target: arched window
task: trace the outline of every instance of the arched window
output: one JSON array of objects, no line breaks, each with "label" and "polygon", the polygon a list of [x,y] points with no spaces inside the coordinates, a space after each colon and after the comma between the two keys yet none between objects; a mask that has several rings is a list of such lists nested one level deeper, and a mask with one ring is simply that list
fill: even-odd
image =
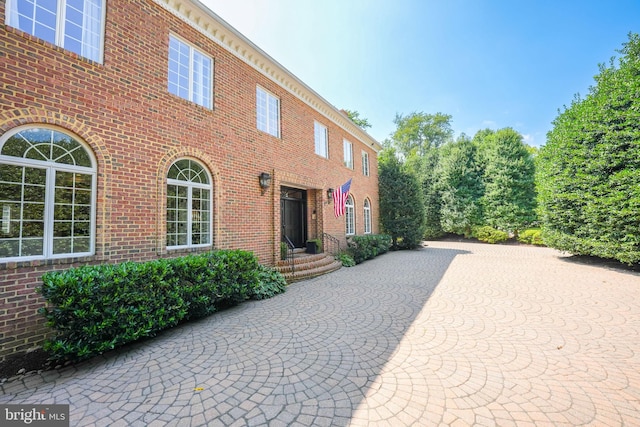
[{"label": "arched window", "polygon": [[365,199],[364,204],[364,232],[365,234],[369,234],[372,232],[371,227],[371,208],[369,199]]},{"label": "arched window", "polygon": [[346,231],[346,235],[355,235],[355,216],[354,203],[353,196],[349,195],[345,203],[345,213]]},{"label": "arched window", "polygon": [[212,241],[211,225],[212,211],[212,192],[211,181],[207,172],[202,165],[192,159],[179,159],[169,169],[167,180],[167,249],[208,246]]},{"label": "arched window", "polygon": [[92,255],[94,251],[96,166],[90,151],[74,137],[62,131],[43,126],[39,127],[23,127],[7,133],[0,139],[0,260],[19,259],[42,259]]}]

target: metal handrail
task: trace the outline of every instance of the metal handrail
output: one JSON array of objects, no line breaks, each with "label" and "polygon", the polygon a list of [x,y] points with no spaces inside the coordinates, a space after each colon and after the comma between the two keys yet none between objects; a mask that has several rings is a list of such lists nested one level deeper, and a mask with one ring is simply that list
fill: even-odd
[{"label": "metal handrail", "polygon": [[340,253],[341,249],[340,240],[333,236],[327,233],[322,232],[322,238],[323,248],[326,253],[330,253],[331,255],[335,255]]},{"label": "metal handrail", "polygon": [[284,235],[282,240],[286,243],[287,247],[287,255],[286,260],[288,260],[291,266],[291,274],[293,275],[295,271],[294,251],[295,247],[295,246],[291,240],[288,236]]}]

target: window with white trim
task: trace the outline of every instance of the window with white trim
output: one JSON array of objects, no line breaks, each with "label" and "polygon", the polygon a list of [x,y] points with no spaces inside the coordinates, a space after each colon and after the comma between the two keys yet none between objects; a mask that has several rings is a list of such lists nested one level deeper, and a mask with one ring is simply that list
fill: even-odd
[{"label": "window with white trim", "polygon": [[352,144],[348,141],[343,139],[344,164],[345,166],[351,169],[353,169],[354,166],[353,161],[353,149]]},{"label": "window with white trim", "polygon": [[212,190],[211,181],[207,172],[203,166],[194,160],[188,159],[180,159],[170,167],[167,177],[167,227],[166,231],[167,243],[167,249],[173,249],[193,247],[201,247],[210,245],[212,241]]},{"label": "window with white trim", "polygon": [[30,126],[7,132],[0,140],[0,260],[28,260],[58,258],[73,256],[86,256],[94,253],[96,166],[90,151],[74,137],[62,131],[47,127]]},{"label": "window with white trim", "polygon": [[213,90],[212,86],[213,76],[213,59],[192,46],[170,34],[169,47],[168,70],[168,89],[170,93],[210,109],[212,108],[212,96]]},{"label": "window with white trim", "polygon": [[93,61],[102,62],[103,56],[105,9],[105,0],[6,0],[6,24],[75,53]]},{"label": "window with white trim", "polygon": [[369,154],[365,151],[363,149],[362,154],[362,172],[364,176],[369,176]]},{"label": "window with white trim", "polygon": [[327,128],[323,125],[317,122],[314,122],[314,127],[315,149],[315,154],[319,155],[323,157],[328,158],[328,137]]},{"label": "window with white trim", "polygon": [[256,93],[257,128],[262,131],[270,134],[276,137],[280,138],[280,100],[270,93],[258,86]]},{"label": "window with white trim", "polygon": [[355,235],[355,214],[354,201],[353,197],[349,195],[345,203],[345,231],[346,235]]},{"label": "window with white trim", "polygon": [[371,228],[372,223],[371,218],[371,207],[369,199],[365,199],[364,202],[364,216],[363,214],[364,222],[364,233],[369,235],[372,231],[372,226]]}]

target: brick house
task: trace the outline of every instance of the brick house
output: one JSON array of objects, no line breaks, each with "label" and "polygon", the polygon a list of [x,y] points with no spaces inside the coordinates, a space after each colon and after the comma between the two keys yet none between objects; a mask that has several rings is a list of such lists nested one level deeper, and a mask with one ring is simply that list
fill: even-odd
[{"label": "brick house", "polygon": [[[43,272],[81,265],[171,257],[218,248],[238,248],[253,251],[263,264],[274,265],[279,258],[280,243],[285,232],[297,247],[325,232],[343,241],[350,234],[378,233],[378,142],[223,20],[195,0],[70,0],[44,1],[0,0],[0,281],[0,362],[9,355],[40,346],[46,332],[43,317],[36,312],[44,303],[36,290]],[[352,178],[345,216],[335,218],[329,192]],[[271,178],[268,188],[260,186],[260,176]]]}]

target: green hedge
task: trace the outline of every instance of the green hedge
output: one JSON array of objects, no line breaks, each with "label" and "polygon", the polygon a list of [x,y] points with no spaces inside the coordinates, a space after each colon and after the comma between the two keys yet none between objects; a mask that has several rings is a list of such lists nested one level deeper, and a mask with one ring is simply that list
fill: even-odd
[{"label": "green hedge", "polygon": [[239,303],[250,298],[262,299],[284,291],[284,278],[278,273],[260,265],[253,253],[239,250],[218,251],[172,259],[163,259],[139,263],[131,262],[109,265],[87,266],[61,271],[45,273],[42,277],[43,284],[39,289],[48,304],[40,310],[47,320],[47,325],[55,329],[56,335],[44,343],[44,348],[56,359],[84,359],[118,347],[126,343],[152,336],[185,320],[206,316],[222,308]]},{"label": "green hedge", "polygon": [[392,244],[392,240],[391,236],[385,235],[378,235],[368,234],[370,235],[351,236],[347,240],[349,251],[356,264],[362,263],[366,260],[371,259],[381,254],[388,252]]},{"label": "green hedge", "polygon": [[500,230],[495,229],[489,226],[481,226],[473,229],[472,233],[474,237],[481,241],[486,242],[493,244],[502,242],[506,241],[509,237],[508,233]]}]

